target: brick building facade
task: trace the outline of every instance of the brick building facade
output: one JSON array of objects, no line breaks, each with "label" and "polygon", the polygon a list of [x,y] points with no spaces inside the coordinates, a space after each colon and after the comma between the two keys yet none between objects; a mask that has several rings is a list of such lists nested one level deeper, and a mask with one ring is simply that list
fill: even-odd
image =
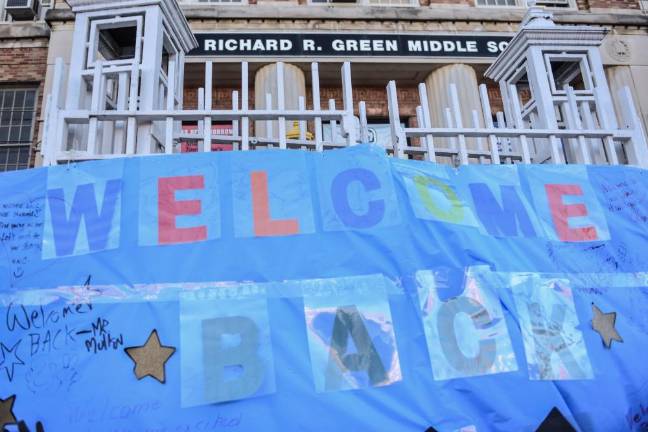
[{"label": "brick building facade", "polygon": [[49,27],[43,22],[31,22],[27,23],[0,23],[0,166],[7,170],[26,168],[34,165],[36,152],[32,150],[38,147],[39,122],[37,116],[42,109],[49,40]]},{"label": "brick building facade", "polygon": [[[525,11],[522,0],[359,0],[355,1],[315,0],[217,0],[208,2],[180,1],[183,10],[195,35],[243,37],[247,34],[302,36],[342,35],[359,39],[368,34],[390,38],[400,35],[435,37],[467,36],[472,37],[510,37],[519,25]],[[214,62],[215,89],[213,99],[214,106],[230,107],[232,103],[232,93],[241,84],[237,77],[242,59],[250,62],[252,75],[249,96],[249,106],[263,104],[264,94],[272,92],[272,62],[283,61],[289,66],[287,84],[295,86],[295,96],[304,96],[307,106],[312,106],[312,95],[309,85],[310,63],[316,61],[322,65],[321,100],[324,105],[331,99],[342,105],[342,91],[336,71],[342,61],[351,60],[353,67],[354,100],[366,102],[368,120],[380,130],[388,118],[385,85],[390,78],[398,81],[401,122],[414,125],[419,82],[427,82],[432,105],[444,96],[434,94],[435,86],[441,88],[453,80],[459,85],[464,99],[469,100],[478,83],[487,83],[494,113],[503,109],[497,86],[482,76],[493,59],[480,53],[468,56],[431,53],[427,56],[392,56],[357,53],[331,56],[265,52],[248,55],[229,55],[221,52],[189,54],[185,71],[184,106],[198,107],[198,90],[203,84],[205,61]],[[9,11],[0,11],[5,22],[0,23],[0,107],[0,170],[11,170],[40,164],[38,154],[45,97],[49,90],[54,61],[58,56],[69,62],[74,16],[65,2],[58,0],[49,8],[43,8],[32,21],[14,21]],[[613,92],[623,86],[630,86],[645,124],[648,120],[648,61],[643,54],[648,48],[648,19],[641,0],[543,0],[539,4],[553,6],[556,22],[563,24],[603,25],[610,30],[601,52]]]}]

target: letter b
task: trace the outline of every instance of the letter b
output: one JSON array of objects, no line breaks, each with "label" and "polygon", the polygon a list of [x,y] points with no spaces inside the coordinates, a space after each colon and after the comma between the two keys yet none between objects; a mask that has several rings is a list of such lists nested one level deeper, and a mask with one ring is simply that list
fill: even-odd
[{"label": "letter b", "polygon": [[[263,383],[265,373],[262,360],[258,357],[259,335],[259,329],[252,319],[241,316],[208,319],[202,322],[203,357],[205,376],[205,398],[211,401],[218,402],[242,399],[251,396],[257,392]],[[232,343],[238,340],[237,344]]]}]

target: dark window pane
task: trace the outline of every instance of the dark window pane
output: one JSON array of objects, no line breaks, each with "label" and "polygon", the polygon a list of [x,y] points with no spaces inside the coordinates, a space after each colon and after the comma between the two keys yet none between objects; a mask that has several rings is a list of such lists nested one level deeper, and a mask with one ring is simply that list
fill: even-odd
[{"label": "dark window pane", "polygon": [[25,107],[28,109],[33,109],[35,105],[35,103],[36,91],[32,90],[26,92],[25,101]]},{"label": "dark window pane", "polygon": [[21,134],[20,141],[23,142],[27,142],[31,141],[31,125],[27,125],[29,126],[23,126],[21,130]]},{"label": "dark window pane", "polygon": [[25,95],[25,91],[16,91],[15,94],[14,105],[14,109],[18,110],[24,108]]},{"label": "dark window pane", "polygon": [[9,131],[9,141],[12,142],[19,142],[20,140],[20,128],[15,127],[11,127]]},{"label": "dark window pane", "polygon": [[2,110],[0,116],[0,125],[5,126],[7,126],[9,123],[11,119],[11,111],[7,110]]},{"label": "dark window pane", "polygon": [[23,125],[31,125],[33,118],[33,111],[25,111],[23,114],[22,121]]},{"label": "dark window pane", "polygon": [[19,163],[26,166],[28,164],[30,155],[29,150],[26,146],[20,153],[19,158]]},{"label": "dark window pane", "polygon": [[12,91],[6,91],[5,94],[3,105],[3,109],[7,109],[11,110],[13,107],[14,93],[16,92]]},{"label": "dark window pane", "polygon": [[7,126],[0,126],[0,143],[8,141],[9,127]]},{"label": "dark window pane", "polygon": [[16,147],[11,147],[13,148],[9,148],[8,153],[7,162],[10,164],[15,164],[18,160],[19,151],[21,151]]}]

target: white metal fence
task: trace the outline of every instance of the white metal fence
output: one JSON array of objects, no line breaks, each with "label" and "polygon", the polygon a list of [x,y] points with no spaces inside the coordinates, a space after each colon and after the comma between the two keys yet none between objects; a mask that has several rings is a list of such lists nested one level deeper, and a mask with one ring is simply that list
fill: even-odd
[{"label": "white metal fence", "polygon": [[[65,110],[63,102],[65,67],[60,59],[56,62],[52,94],[48,97],[42,151],[45,165],[135,155],[168,154],[180,152],[182,142],[194,142],[198,151],[212,152],[212,142],[231,143],[233,150],[252,150],[258,148],[294,148],[318,151],[349,146],[368,141],[368,129],[365,102],[358,103],[359,116],[355,118],[350,63],[344,63],[341,69],[343,105],[339,110],[333,100],[328,101],[327,109],[321,109],[318,63],[311,64],[312,109],[307,109],[305,99],[300,97],[298,110],[285,109],[284,64],[277,63],[277,109],[250,107],[248,62],[241,62],[241,89],[233,92],[231,109],[212,109],[213,83],[212,63],[207,61],[204,85],[199,91],[197,109],[177,109],[180,89],[176,88],[175,68],[172,63],[161,87],[157,110],[139,110],[137,96],[138,69],[96,62],[92,77],[88,77],[87,85],[92,88],[90,107],[86,109]],[[392,80],[387,87],[387,102],[391,127],[392,145],[387,148],[388,153],[398,158],[415,158],[458,165],[472,163],[490,164],[511,163],[601,163],[610,164],[629,163],[646,166],[646,140],[628,88],[620,96],[624,110],[621,128],[614,128],[604,119],[597,119],[588,106],[589,101],[577,101],[572,89],[566,88],[567,98],[563,107],[568,115],[562,127],[555,130],[537,129],[521,116],[496,113],[497,127],[493,119],[486,85],[479,86],[482,116],[476,110],[472,112],[472,124],[463,124],[457,86],[449,85],[450,106],[445,109],[445,125],[433,125],[430,117],[428,95],[424,84],[419,85],[420,104],[416,110],[418,127],[401,127],[396,85]],[[232,135],[213,135],[212,123],[225,121],[232,123]],[[250,135],[251,122],[266,122],[265,136]],[[287,138],[287,124],[298,123],[298,138]],[[140,128],[144,125],[148,127],[147,143],[152,136],[154,145],[143,145]],[[551,160],[541,160],[537,158],[542,147],[550,148]],[[328,122],[331,126],[331,140],[324,141],[322,124]],[[181,127],[186,122],[198,123],[191,133]],[[266,94],[266,106],[272,107],[271,96]],[[521,108],[515,105],[510,112],[519,113]],[[273,123],[279,130],[273,135]],[[335,141],[337,135],[343,137],[343,141]]]},{"label": "white metal fence", "polygon": [[[130,69],[107,66],[97,61],[92,79],[87,82],[93,88],[90,108],[82,110],[66,110],[62,100],[65,76],[65,66],[61,60],[56,61],[53,90],[47,101],[46,124],[42,148],[45,164],[54,164],[69,161],[98,159],[132,155],[169,154],[180,152],[180,142],[197,141],[199,151],[209,152],[213,141],[232,143],[234,150],[248,150],[258,148],[298,148],[318,151],[357,144],[359,133],[353,110],[354,106],[351,82],[351,65],[347,62],[341,67],[343,106],[338,109],[334,100],[329,100],[327,109],[321,109],[318,63],[311,64],[312,98],[312,109],[307,109],[305,99],[300,97],[298,109],[286,109],[286,96],[283,63],[276,63],[277,109],[249,107],[249,83],[248,62],[241,62],[241,89],[232,93],[232,109],[213,109],[213,64],[207,61],[204,86],[199,89],[198,108],[189,110],[175,108],[179,90],[175,88],[174,66],[170,64],[169,75],[159,93],[165,97],[157,105],[165,108],[147,111],[139,110],[137,100],[137,77]],[[138,131],[141,125],[152,125],[151,132],[156,146],[142,145]],[[232,135],[213,135],[212,123],[225,121],[232,123]],[[266,132],[264,136],[250,136],[250,122],[266,121]],[[342,135],[344,142],[324,141],[322,125],[330,122],[333,138]],[[299,137],[289,140],[287,124],[297,120],[299,127]],[[182,130],[182,123],[197,122],[196,133]],[[108,89],[116,86],[117,102],[110,104]],[[265,96],[266,106],[272,106],[272,97],[269,93]],[[273,132],[274,121],[278,130],[275,138]],[[308,133],[308,121],[312,124],[312,133]],[[341,135],[334,132],[341,129]]]},{"label": "white metal fence", "polygon": [[[406,158],[418,155],[426,160],[437,162],[439,157],[448,157],[457,164],[480,163],[495,164],[521,162],[526,164],[547,162],[547,160],[538,160],[537,155],[546,153],[539,150],[549,146],[550,162],[557,163],[611,164],[617,166],[620,162],[646,166],[647,145],[641,121],[635,109],[630,90],[626,87],[618,95],[623,110],[622,115],[623,123],[620,128],[613,128],[605,118],[598,119],[588,100],[577,101],[573,88],[565,87],[566,99],[562,107],[566,117],[562,128],[553,130],[533,128],[533,122],[523,120],[518,98],[510,99],[513,106],[507,119],[503,112],[496,113],[497,128],[493,120],[491,105],[485,83],[479,86],[482,116],[476,109],[471,112],[472,125],[464,125],[457,87],[452,83],[448,89],[451,106],[445,108],[445,124],[433,126],[430,115],[427,90],[424,83],[418,85],[420,104],[416,110],[418,128],[403,128],[398,118],[399,110],[396,83],[392,80],[387,87],[387,91],[393,148],[389,149],[397,157]],[[436,138],[446,138],[451,146],[439,147],[434,144]],[[419,145],[412,145],[412,138],[419,138]],[[474,138],[472,145],[467,146],[467,138]],[[517,93],[514,87],[510,91]]]}]

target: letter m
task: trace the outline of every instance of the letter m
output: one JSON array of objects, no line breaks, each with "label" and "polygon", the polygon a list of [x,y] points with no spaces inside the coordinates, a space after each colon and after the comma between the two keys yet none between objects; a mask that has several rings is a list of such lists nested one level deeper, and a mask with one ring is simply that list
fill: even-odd
[{"label": "letter m", "polygon": [[476,211],[482,223],[490,235],[497,236],[515,237],[520,235],[524,237],[535,237],[536,235],[531,219],[521,199],[514,186],[504,185],[500,185],[502,205],[500,205],[492,192],[486,184],[482,183],[473,183],[469,185]]},{"label": "letter m", "polygon": [[[64,256],[104,250],[112,247],[116,247],[118,243],[118,230],[113,230],[120,223],[120,200],[122,189],[122,180],[115,179],[106,181],[105,188],[101,205],[97,204],[95,184],[85,184],[77,186],[69,211],[63,189],[49,189],[47,195],[51,221],[51,236],[54,244],[56,256]],[[83,220],[88,244],[86,248],[77,245],[77,241]],[[52,258],[46,251],[44,246],[44,258]],[[44,237],[47,242],[50,233],[46,232]]]}]

